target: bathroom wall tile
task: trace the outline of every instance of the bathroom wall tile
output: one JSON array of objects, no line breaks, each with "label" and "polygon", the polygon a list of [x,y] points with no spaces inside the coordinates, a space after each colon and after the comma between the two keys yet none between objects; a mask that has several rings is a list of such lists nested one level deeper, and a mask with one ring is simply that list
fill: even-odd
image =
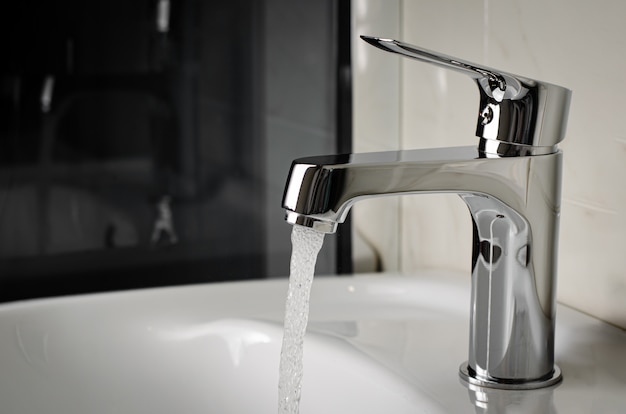
[{"label": "bathroom wall tile", "polygon": [[400,122],[400,57],[387,54],[373,47],[358,37],[362,35],[397,38],[400,33],[400,0],[355,0],[352,7],[353,23],[352,61],[354,82],[353,103],[353,135],[359,137],[352,142],[354,151],[362,152],[395,150],[399,148],[400,136],[399,132]]},{"label": "bathroom wall tile", "polygon": [[408,196],[402,199],[401,218],[401,250],[400,259],[402,271],[409,273],[413,272],[417,269],[442,269],[466,271],[469,277],[471,265],[472,227],[468,209],[458,196],[449,194],[432,194],[426,195]]},{"label": "bathroom wall tile", "polygon": [[[558,300],[620,326],[626,327],[626,254],[626,187],[621,182],[626,176],[626,139],[622,119],[625,106],[622,98],[626,92],[626,28],[622,23],[626,10],[626,3],[618,1],[591,2],[559,0],[448,0],[444,1],[404,0],[401,5],[402,25],[401,38],[405,41],[497,68],[569,87],[574,91],[566,138],[561,147],[564,152],[563,198],[561,226]],[[477,99],[476,87],[462,75],[452,74],[407,60],[401,63],[401,132],[403,148],[460,145],[473,145]],[[467,213],[459,201],[450,196],[419,196],[402,199],[401,240],[400,252],[402,269],[409,272],[424,267],[467,268],[469,243],[466,239],[452,240],[442,234],[469,234]]]},{"label": "bathroom wall tile", "polygon": [[[459,145],[474,145],[477,140],[474,133],[479,98],[476,84],[465,75],[411,59],[403,58],[402,63],[402,113],[401,117],[403,148],[441,147]],[[403,2],[402,41],[471,61],[479,61],[483,60],[482,43],[482,0],[471,0],[461,2],[454,0],[424,1],[407,0]]]},{"label": "bathroom wall tile", "polygon": [[[400,62],[399,57],[389,55],[374,48],[360,39],[358,35],[368,35],[398,38],[400,30],[400,0],[353,0],[352,5],[354,38],[352,43],[353,57],[353,137],[353,151],[358,152],[396,150],[400,149]],[[389,197],[361,201],[352,208],[353,231],[374,247],[384,268],[388,270],[397,270],[399,266],[399,201],[397,197]]]},{"label": "bathroom wall tile", "polygon": [[[479,96],[475,83],[465,75],[409,59],[402,59],[402,104],[401,109],[402,149],[474,145],[478,142],[474,134]],[[466,207],[457,195],[427,195],[402,199],[402,217],[401,268],[407,272],[417,268],[441,268],[459,270],[469,270],[471,258],[471,221]],[[402,40],[415,45],[472,61],[483,60],[482,0],[475,0],[460,2],[452,0],[436,1],[416,1],[404,0]]]}]

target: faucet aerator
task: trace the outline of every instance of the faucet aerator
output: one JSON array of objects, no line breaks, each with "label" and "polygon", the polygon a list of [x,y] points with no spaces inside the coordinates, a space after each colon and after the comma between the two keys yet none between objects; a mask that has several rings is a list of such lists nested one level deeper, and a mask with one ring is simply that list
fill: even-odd
[{"label": "faucet aerator", "polygon": [[299,225],[311,228],[321,233],[335,233],[337,229],[338,223],[329,221],[322,220],[314,217],[303,215],[297,213],[292,211],[286,211],[285,220],[290,224],[295,225]]}]

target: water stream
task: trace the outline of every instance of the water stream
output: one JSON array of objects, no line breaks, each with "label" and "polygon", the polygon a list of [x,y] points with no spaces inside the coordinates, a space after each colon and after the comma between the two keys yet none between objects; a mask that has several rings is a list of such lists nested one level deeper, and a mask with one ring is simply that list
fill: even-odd
[{"label": "water stream", "polygon": [[309,300],[315,265],[319,251],[323,245],[324,234],[306,227],[294,225],[291,236],[292,244],[292,253],[290,265],[290,277],[285,309],[284,332],[279,369],[279,384],[278,389],[279,397],[278,414],[298,414],[303,373],[303,344],[309,313]]}]

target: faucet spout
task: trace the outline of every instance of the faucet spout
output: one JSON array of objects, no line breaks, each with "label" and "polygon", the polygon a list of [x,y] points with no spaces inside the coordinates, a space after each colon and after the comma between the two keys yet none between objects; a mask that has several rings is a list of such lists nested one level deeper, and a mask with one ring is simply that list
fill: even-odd
[{"label": "faucet spout", "polygon": [[389,195],[432,193],[457,193],[468,206],[473,223],[472,294],[470,329],[469,361],[461,367],[461,376],[471,383],[483,386],[524,389],[542,387],[559,381],[560,373],[554,365],[554,313],[558,224],[560,208],[561,152],[557,150],[552,154],[510,157],[492,157],[474,146],[298,158],[293,162],[285,190],[283,202],[288,223],[308,226],[331,234],[346,217],[352,205],[358,200]]},{"label": "faucet spout", "polygon": [[286,220],[292,224],[301,224],[329,233],[335,232],[337,224],[344,221],[351,207],[358,199],[389,195],[408,194],[422,192],[460,192],[466,188],[462,181],[444,179],[441,173],[457,175],[462,166],[481,163],[478,152],[474,147],[460,147],[456,148],[380,152],[376,153],[352,154],[307,157],[295,160],[292,164],[284,194],[283,205],[287,212]]}]

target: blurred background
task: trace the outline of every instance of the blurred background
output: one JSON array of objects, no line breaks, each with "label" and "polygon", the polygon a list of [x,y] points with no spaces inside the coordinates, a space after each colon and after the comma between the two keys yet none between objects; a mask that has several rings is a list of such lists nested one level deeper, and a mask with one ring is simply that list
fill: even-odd
[{"label": "blurred background", "polygon": [[[102,2],[36,0],[5,5],[0,29],[4,45],[0,73],[0,301],[37,297],[174,284],[288,276],[291,226],[284,222],[281,198],[290,163],[299,156],[351,151],[350,51],[350,1],[233,0],[229,1],[171,0],[114,0]],[[318,265],[318,273],[333,274],[351,272],[349,224],[337,236],[327,237]]]}]

